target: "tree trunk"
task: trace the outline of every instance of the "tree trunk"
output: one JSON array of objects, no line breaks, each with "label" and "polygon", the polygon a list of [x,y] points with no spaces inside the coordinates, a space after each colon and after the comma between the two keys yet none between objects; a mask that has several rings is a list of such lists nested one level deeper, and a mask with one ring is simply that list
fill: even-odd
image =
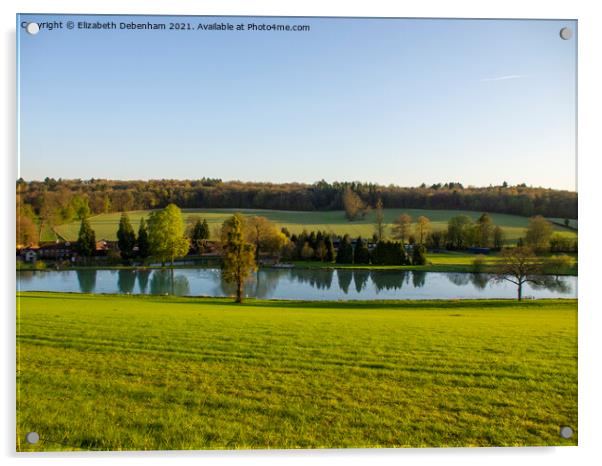
[{"label": "tree trunk", "polygon": [[521,301],[522,299],[522,283],[519,283],[518,286],[518,301]]},{"label": "tree trunk", "polygon": [[243,281],[239,279],[237,282],[236,302],[237,303],[242,303],[243,299]]}]

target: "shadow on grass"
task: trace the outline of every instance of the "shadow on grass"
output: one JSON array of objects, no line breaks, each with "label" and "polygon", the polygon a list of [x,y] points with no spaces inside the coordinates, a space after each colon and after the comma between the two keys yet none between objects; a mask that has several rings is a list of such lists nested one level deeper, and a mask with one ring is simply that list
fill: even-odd
[{"label": "shadow on grass", "polygon": [[408,309],[452,309],[457,308],[481,310],[507,308],[547,308],[551,305],[566,307],[574,307],[577,303],[577,299],[550,299],[524,300],[520,302],[514,299],[452,299],[430,300],[377,300],[319,301],[289,300],[264,300],[249,298],[242,303],[235,303],[232,298],[173,296],[139,295],[76,293],[35,292],[19,292],[16,296],[30,299],[87,300],[133,300],[159,304],[213,305],[235,309],[270,308],[309,309],[394,309],[399,310]]}]

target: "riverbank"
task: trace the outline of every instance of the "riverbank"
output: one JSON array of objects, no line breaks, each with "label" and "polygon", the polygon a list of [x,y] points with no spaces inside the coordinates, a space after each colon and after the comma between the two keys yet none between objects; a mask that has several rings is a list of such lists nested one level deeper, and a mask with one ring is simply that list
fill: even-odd
[{"label": "riverbank", "polygon": [[577,427],[577,300],[541,300],[519,303],[507,300],[451,301],[321,302],[249,300],[238,306],[231,299],[46,293],[22,293],[18,295],[17,334],[18,368],[18,439],[31,430],[42,434],[38,445],[18,444],[18,450],[198,449],[441,446],[577,445],[577,435],[567,440],[558,436],[558,425]]},{"label": "riverbank", "polygon": [[[484,265],[475,268],[473,262],[478,255],[459,252],[427,253],[427,264],[423,266],[406,265],[402,266],[394,266],[343,264],[312,261],[294,261],[289,264],[260,266],[265,268],[330,269],[389,270],[435,272],[480,273],[494,273],[496,264],[500,258],[497,254],[484,255]],[[182,269],[211,268],[219,267],[219,259],[203,263],[175,263],[174,266],[169,265],[164,267],[160,265],[97,265],[93,266],[75,265],[69,265],[57,268],[52,265],[37,268],[35,264],[28,263],[17,263],[17,270],[87,270],[91,269],[104,270],[131,270]],[[573,261],[570,268],[555,275],[566,276],[578,276],[578,258],[576,254],[569,254]]]}]

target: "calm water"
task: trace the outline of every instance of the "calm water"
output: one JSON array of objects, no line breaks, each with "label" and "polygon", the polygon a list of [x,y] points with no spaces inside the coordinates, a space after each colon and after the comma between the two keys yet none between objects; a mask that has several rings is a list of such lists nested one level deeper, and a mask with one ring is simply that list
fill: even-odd
[{"label": "calm water", "polygon": [[[450,299],[473,298],[516,298],[516,286],[508,282],[496,282],[491,276],[483,274],[404,271],[378,271],[342,269],[336,270],[262,269],[252,277],[245,290],[248,297],[286,299],[321,300],[356,299]],[[219,269],[200,268],[196,269],[157,270],[86,270],[64,271],[17,271],[17,288],[22,291],[51,291],[97,293],[164,294],[203,296],[233,296],[234,287],[221,281]],[[562,277],[557,280],[551,277],[545,285],[526,285],[523,289],[523,296],[537,298],[577,298],[577,277]]]}]

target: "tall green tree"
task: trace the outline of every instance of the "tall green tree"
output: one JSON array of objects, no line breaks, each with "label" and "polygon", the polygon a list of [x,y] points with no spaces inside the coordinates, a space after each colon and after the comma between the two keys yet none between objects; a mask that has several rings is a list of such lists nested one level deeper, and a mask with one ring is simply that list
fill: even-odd
[{"label": "tall green tree", "polygon": [[366,243],[360,235],[356,240],[356,244],[354,250],[354,264],[370,264],[370,253]]},{"label": "tall green tree", "polygon": [[225,221],[222,227],[222,267],[221,269],[222,277],[226,283],[236,283],[236,303],[242,303],[244,294],[244,286],[245,282],[251,273],[257,269],[255,258],[255,251],[254,245],[246,241],[244,237],[242,218],[238,213]]},{"label": "tall green tree", "polygon": [[401,242],[393,241],[379,241],[371,254],[371,263],[375,265],[404,265],[408,263],[408,257]]},{"label": "tall green tree", "polygon": [[184,233],[184,226],[181,211],[176,205],[170,204],[166,208],[152,213],[149,219],[149,240],[151,255],[157,258],[164,264],[168,260],[174,265],[175,258],[183,256],[187,254],[189,249],[189,242]]},{"label": "tall green tree", "polygon": [[145,219],[142,218],[139,225],[137,242],[138,248],[138,255],[143,261],[150,256],[150,247],[147,228]]},{"label": "tall green tree", "polygon": [[122,213],[119,224],[119,227],[117,232],[118,244],[121,256],[124,261],[128,261],[134,257],[134,248],[136,244],[136,236],[133,228],[131,224],[127,213]]},{"label": "tall green tree", "polygon": [[333,242],[332,237],[328,236],[325,241],[326,245],[326,249],[325,262],[331,263],[335,261],[336,257],[336,251]]},{"label": "tall green tree", "polygon": [[90,224],[87,218],[82,218],[80,228],[78,235],[78,249],[80,254],[85,257],[91,257],[94,253],[96,249],[96,242],[95,233]]},{"label": "tall green tree", "polygon": [[194,223],[192,227],[190,235],[192,249],[201,254],[204,252],[206,245],[207,240],[209,239],[210,233],[208,224],[206,219],[197,218]]},{"label": "tall green tree", "polygon": [[88,197],[87,197],[77,195],[72,198],[70,203],[73,211],[74,211],[75,215],[78,220],[89,217],[91,212]]},{"label": "tall green tree", "polygon": [[327,252],[326,245],[325,241],[322,239],[320,239],[314,251],[314,256],[317,260],[322,261],[324,261]]},{"label": "tall green tree", "polygon": [[[277,257],[288,241],[288,239],[276,225],[265,217],[261,216],[251,216],[243,219],[243,231],[246,240],[254,244],[255,246],[256,261],[259,261],[259,254],[264,252]],[[315,233],[312,231],[313,238],[309,240],[310,245],[313,249],[317,244],[315,240]]]},{"label": "tall green tree", "polygon": [[421,265],[419,266],[425,265],[427,261],[426,258],[426,247],[421,244],[415,244],[412,249],[412,264],[415,265]]},{"label": "tall green tree", "polygon": [[349,264],[353,263],[353,247],[349,235],[345,235],[340,242],[337,252],[336,262],[343,264]]}]

